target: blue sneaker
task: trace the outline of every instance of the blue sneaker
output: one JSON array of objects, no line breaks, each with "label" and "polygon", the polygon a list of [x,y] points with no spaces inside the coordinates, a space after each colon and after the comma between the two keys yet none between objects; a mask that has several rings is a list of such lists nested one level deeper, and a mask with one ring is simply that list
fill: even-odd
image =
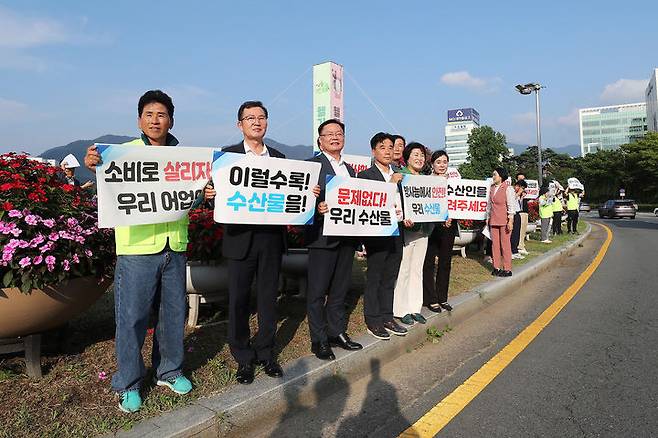
[{"label": "blue sneaker", "polygon": [[166,380],[158,380],[157,383],[158,386],[165,386],[167,387],[177,394],[182,395],[189,393],[192,389],[192,383],[184,376],[182,375],[177,377]]},{"label": "blue sneaker", "polygon": [[135,389],[136,390],[129,390],[122,393],[120,395],[119,409],[126,413],[132,413],[136,412],[141,408],[142,402],[139,390]]}]

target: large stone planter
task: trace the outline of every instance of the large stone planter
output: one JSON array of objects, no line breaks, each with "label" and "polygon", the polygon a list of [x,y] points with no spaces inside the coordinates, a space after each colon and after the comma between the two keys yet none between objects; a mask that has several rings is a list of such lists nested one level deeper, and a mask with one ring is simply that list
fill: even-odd
[{"label": "large stone planter", "polygon": [[466,246],[471,243],[474,242],[479,232],[478,230],[464,230],[460,229],[455,239],[453,246],[453,250],[459,250],[463,258],[466,258]]},{"label": "large stone planter", "polygon": [[207,262],[195,261],[188,261],[186,269],[186,289],[188,296],[189,309],[188,316],[188,325],[193,327],[197,326],[200,304],[223,301],[228,300],[228,282],[229,274],[226,260],[220,260]]},{"label": "large stone planter", "polygon": [[2,288],[0,294],[0,338],[14,338],[43,332],[60,326],[90,307],[107,289],[110,283],[109,278],[100,283],[94,276],[70,279],[55,286],[50,286],[43,289],[34,289],[28,294],[22,294],[18,288]]}]

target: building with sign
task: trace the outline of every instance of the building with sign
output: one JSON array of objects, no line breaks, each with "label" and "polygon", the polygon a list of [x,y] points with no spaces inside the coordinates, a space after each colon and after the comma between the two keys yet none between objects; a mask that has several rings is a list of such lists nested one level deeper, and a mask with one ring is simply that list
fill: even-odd
[{"label": "building with sign", "polygon": [[315,151],[319,150],[317,142],[318,136],[317,130],[320,124],[329,119],[337,119],[343,122],[344,118],[343,89],[343,66],[332,62],[326,62],[313,66],[313,145]]},{"label": "building with sign", "polygon": [[472,108],[461,108],[463,109],[448,110],[447,116],[448,120],[445,129],[445,148],[450,158],[450,166],[457,166],[468,161],[468,145],[467,141],[470,133],[473,129],[480,126],[480,117],[478,112]]},{"label": "building with sign", "polygon": [[653,70],[646,89],[645,95],[646,101],[647,123],[648,131],[658,132],[658,91],[657,87],[658,79],[658,68]]},{"label": "building with sign", "polygon": [[613,150],[624,144],[632,142],[643,136],[647,130],[647,103],[642,103],[628,104],[591,108],[579,109],[581,155],[602,150]]}]

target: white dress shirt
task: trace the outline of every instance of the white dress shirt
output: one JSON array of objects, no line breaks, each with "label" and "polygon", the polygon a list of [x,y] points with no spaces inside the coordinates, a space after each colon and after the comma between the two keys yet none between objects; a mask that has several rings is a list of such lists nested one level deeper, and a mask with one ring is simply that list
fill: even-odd
[{"label": "white dress shirt", "polygon": [[349,170],[348,172],[347,166],[343,159],[341,154],[339,161],[333,157],[325,152],[323,152],[324,156],[328,159],[334,171],[335,175],[345,177],[350,177]]},{"label": "white dress shirt", "polygon": [[[246,141],[243,141],[243,145],[245,152],[246,155],[258,156],[253,151],[247,144]],[[263,146],[263,150],[260,154],[259,156],[262,156],[269,157],[270,155],[266,145],[264,143]]]},{"label": "white dress shirt", "polygon": [[386,172],[382,171],[380,167],[375,164],[376,167],[380,172],[384,178],[386,182],[390,182],[394,173],[395,173],[393,169],[389,164],[388,168],[388,172],[384,173]]}]

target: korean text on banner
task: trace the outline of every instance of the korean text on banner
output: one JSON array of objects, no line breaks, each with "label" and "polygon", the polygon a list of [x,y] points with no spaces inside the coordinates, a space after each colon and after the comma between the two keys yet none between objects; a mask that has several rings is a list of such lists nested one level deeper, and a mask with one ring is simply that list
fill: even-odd
[{"label": "korean text on banner", "polygon": [[106,228],[121,226],[163,223],[178,220],[187,215],[195,200],[202,195],[203,189],[210,179],[212,148],[148,146],[96,144],[97,149],[101,155],[102,164],[98,165],[96,170],[98,190],[98,205],[99,227]]},{"label": "korean text on banner", "polygon": [[447,185],[448,179],[443,177],[405,174],[401,183],[404,206],[404,218],[416,222],[443,222],[448,218]]},{"label": "korean text on banner", "polygon": [[490,186],[486,181],[466,179],[449,179],[447,193],[449,218],[457,219],[485,220]]},{"label": "korean text on banner", "polygon": [[367,156],[348,154],[343,154],[341,158],[348,164],[353,168],[356,174],[371,167],[372,158],[371,156]]},{"label": "korean text on banner", "polygon": [[537,180],[530,180],[526,179],[527,187],[524,192],[524,197],[527,199],[537,199],[539,196],[539,184]]},{"label": "korean text on banner", "polygon": [[325,199],[328,205],[329,211],[324,218],[323,234],[327,236],[395,236],[399,235],[395,203],[398,198],[397,186],[393,184],[369,180],[328,175],[327,179]]},{"label": "korean text on banner", "polygon": [[213,151],[212,178],[216,192],[214,218],[216,222],[235,224],[296,225],[312,224],[316,199],[312,192],[313,188],[318,182],[321,163],[256,156],[218,151]]}]

